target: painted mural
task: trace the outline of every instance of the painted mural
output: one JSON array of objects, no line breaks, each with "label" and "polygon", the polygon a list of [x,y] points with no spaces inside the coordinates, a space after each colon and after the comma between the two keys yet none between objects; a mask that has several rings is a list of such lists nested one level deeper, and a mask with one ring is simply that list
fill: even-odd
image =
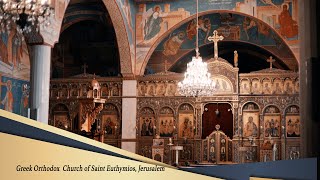
[{"label": "painted mural", "polygon": [[27,117],[28,113],[29,103],[29,88],[30,86],[28,81],[22,80],[18,80],[14,78],[7,77],[0,74],[0,108],[5,110],[11,112]]},{"label": "painted mural", "polygon": [[[222,12],[220,13],[207,14],[199,17],[199,47],[213,43],[208,41],[208,37],[212,35],[214,30],[217,30],[219,35],[224,36],[224,41],[239,41],[257,45],[266,49],[282,58],[286,59],[296,65],[295,58],[290,49],[275,31],[266,24],[259,20],[240,14]],[[195,19],[192,19],[171,32],[168,36],[163,39],[156,48],[153,56],[151,56],[150,64],[156,64],[166,59],[171,65],[176,63],[175,59],[180,59],[187,53],[194,50],[196,42],[196,28]]]},{"label": "painted mural", "polygon": [[136,10],[134,2],[131,0],[116,0],[124,20],[126,29],[128,36],[128,38],[130,45],[131,59],[134,60],[135,56],[135,50],[134,46],[135,38],[135,18],[134,14],[136,13]]},{"label": "painted mural", "polygon": [[0,73],[5,74],[11,77],[19,79],[28,80],[29,80],[30,76],[30,63],[27,46],[25,42],[21,39],[20,35],[15,32],[16,31],[12,31],[9,33],[1,33],[0,31]]},{"label": "painted mural", "polygon": [[[259,45],[270,46],[268,50],[278,53],[284,52],[291,55],[290,49],[294,52],[296,57],[298,57],[299,46],[298,29],[297,18],[298,20],[298,4],[297,0],[209,0],[205,1],[199,1],[199,13],[210,10],[228,10],[243,13],[250,16],[240,16],[233,13],[216,14],[200,17],[199,22],[200,41],[206,45],[208,35],[212,34],[213,30],[217,30],[228,39],[246,41]],[[185,1],[161,2],[154,2],[137,4],[136,21],[136,47],[137,71],[142,66],[147,57],[148,52],[157,40],[166,32],[172,28],[178,23],[196,13],[196,2],[193,0],[183,0]],[[179,49],[185,49],[188,43],[190,48],[194,48],[194,44],[189,42],[194,39],[195,33],[195,21],[191,20],[190,22],[183,25],[173,31],[155,49],[163,51],[163,58],[179,54]],[[283,51],[281,49],[285,48],[282,38],[289,44],[290,48]],[[252,16],[257,18],[265,22],[265,24],[252,18]],[[266,24],[274,29],[275,31],[271,30]],[[282,35],[279,38],[278,34]]]}]

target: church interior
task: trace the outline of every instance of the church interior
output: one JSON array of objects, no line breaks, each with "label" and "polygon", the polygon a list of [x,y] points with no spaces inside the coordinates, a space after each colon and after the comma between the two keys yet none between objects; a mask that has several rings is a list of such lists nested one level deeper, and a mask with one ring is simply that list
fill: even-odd
[{"label": "church interior", "polygon": [[[26,32],[17,26],[26,26],[19,21],[9,29],[9,23],[5,16],[0,16],[0,108],[88,138],[175,166],[231,164],[295,159],[318,156],[319,150],[319,90],[316,80],[319,63],[317,45],[319,38],[316,34],[319,24],[316,14],[319,3],[315,6],[313,1],[282,0],[92,0],[44,0],[54,13],[48,24]],[[206,69],[195,69],[191,72],[192,63],[200,58]],[[204,79],[183,80],[191,76],[189,70],[194,76],[205,73]],[[6,11],[6,1],[0,1],[0,14]],[[204,90],[208,80],[211,89]],[[183,85],[189,86],[183,91]],[[196,82],[200,85],[191,84]]]}]

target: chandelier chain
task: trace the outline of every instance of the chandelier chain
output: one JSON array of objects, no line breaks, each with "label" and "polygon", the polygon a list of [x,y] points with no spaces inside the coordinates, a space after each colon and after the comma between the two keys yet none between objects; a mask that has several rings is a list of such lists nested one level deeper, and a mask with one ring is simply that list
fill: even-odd
[{"label": "chandelier chain", "polygon": [[195,52],[196,50],[196,56],[192,57],[192,61],[187,64],[187,69],[184,75],[184,80],[178,83],[178,89],[180,94],[186,96],[191,96],[195,97],[202,96],[210,96],[214,93],[215,89],[215,84],[213,80],[212,82],[211,75],[208,71],[207,63],[202,61],[202,57],[200,55],[199,50],[198,37],[199,23],[198,18],[198,13],[199,9],[198,0],[197,0],[197,4],[196,21],[195,20],[196,26],[196,47]]}]

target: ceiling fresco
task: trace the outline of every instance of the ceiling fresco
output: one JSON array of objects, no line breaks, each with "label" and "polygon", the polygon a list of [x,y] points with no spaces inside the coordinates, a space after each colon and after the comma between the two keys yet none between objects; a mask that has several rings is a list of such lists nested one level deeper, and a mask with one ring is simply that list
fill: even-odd
[{"label": "ceiling fresco", "polygon": [[[288,54],[284,55],[276,55],[282,58],[291,69],[294,69],[296,62],[292,62],[291,58],[299,57],[299,48],[298,25],[297,21],[298,17],[298,5],[297,0],[208,0],[204,1],[199,1],[199,13],[206,14],[221,11],[230,12],[225,15],[216,15],[217,19],[213,19],[209,17],[203,17],[204,26],[210,25],[210,31],[218,28],[218,25],[224,29],[226,36],[229,32],[241,31],[234,40],[244,41],[261,45],[276,54],[284,52],[279,46],[288,45],[289,49]],[[191,40],[191,35],[186,34],[186,23],[183,30],[185,34],[178,34],[170,32],[174,30],[184,22],[194,16],[196,9],[196,0],[189,0],[179,1],[175,0],[165,1],[167,0],[149,2],[151,1],[136,0],[137,7],[136,14],[136,69],[140,74],[144,72],[144,68],[149,60],[153,51],[161,49],[157,43],[164,43],[163,38],[168,35],[168,30],[172,38],[176,36],[177,42],[181,43],[181,49],[188,49],[188,43],[182,42],[185,38]],[[228,18],[229,13],[235,15],[234,17]],[[236,14],[242,14],[243,18],[236,16]],[[172,52],[166,51],[167,55],[177,52]],[[205,36],[201,36],[202,42]],[[205,18],[210,18],[210,23],[207,19]],[[225,29],[229,27],[232,29]]]},{"label": "ceiling fresco", "polygon": [[[284,65],[278,66],[284,69],[297,70],[298,64],[294,55],[286,43],[275,30],[263,22],[255,18],[239,14],[223,12],[218,13],[214,13],[203,15],[199,17],[199,46],[201,46],[213,43],[209,41],[207,37],[212,36],[214,30],[217,30],[219,35],[225,36],[223,41],[234,42],[243,42],[242,46],[254,53],[252,47],[256,46],[260,48],[265,49],[266,55],[271,55],[277,58]],[[147,66],[156,72],[162,69],[160,67],[166,59],[171,66],[178,60],[183,60],[183,57],[190,52],[194,52],[196,41],[196,26],[195,19],[191,19],[174,30],[169,34],[160,42],[151,56]],[[227,47],[231,48],[230,54],[233,55],[233,51],[238,49],[229,44]],[[242,48],[240,45],[238,48]]]}]

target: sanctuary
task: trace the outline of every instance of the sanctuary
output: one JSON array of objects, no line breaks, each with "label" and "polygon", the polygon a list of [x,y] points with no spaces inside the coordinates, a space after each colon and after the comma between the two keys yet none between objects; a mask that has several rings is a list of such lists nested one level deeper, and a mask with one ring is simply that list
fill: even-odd
[{"label": "sanctuary", "polygon": [[[0,19],[0,108],[91,139],[169,164],[186,166],[193,165],[230,164],[295,159],[315,156],[319,144],[315,143],[318,137],[310,136],[318,133],[319,106],[317,89],[315,85],[316,69],[319,65],[314,44],[319,43],[312,35],[317,26],[316,21],[308,13],[315,12],[310,1],[286,0],[198,0],[175,1],[171,0],[51,0],[44,3],[47,13],[40,15],[44,24],[40,21],[24,24],[10,16]],[[207,76],[213,88],[204,95],[185,94],[181,89],[181,82],[191,75],[186,73],[192,65],[193,59],[201,57],[204,64],[202,69],[193,69],[194,76],[208,71]],[[205,88],[206,79],[183,82],[189,83],[190,92],[195,88]],[[0,14],[6,12],[6,1],[0,1]],[[141,166],[140,171],[150,171]],[[72,172],[74,167],[65,167]],[[300,20],[304,17],[311,18],[306,20]],[[192,86],[197,81],[199,86]],[[103,167],[96,167],[97,172]]]}]

